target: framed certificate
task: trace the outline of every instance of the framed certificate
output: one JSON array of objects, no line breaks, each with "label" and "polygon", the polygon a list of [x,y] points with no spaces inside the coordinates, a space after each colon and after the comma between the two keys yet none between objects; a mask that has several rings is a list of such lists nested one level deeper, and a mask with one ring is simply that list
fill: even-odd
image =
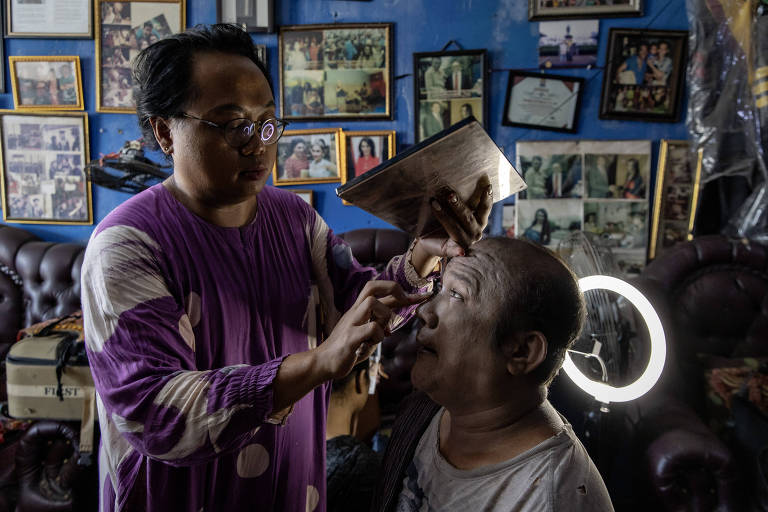
[{"label": "framed certificate", "polygon": [[578,114],[582,99],[584,82],[583,78],[517,71],[510,71],[502,124],[506,125],[574,133],[577,131]]},{"label": "framed certificate", "polygon": [[81,38],[90,39],[93,33],[92,26],[91,0],[39,0],[35,1],[19,0],[6,0],[6,20],[5,33],[6,37],[21,38]]}]

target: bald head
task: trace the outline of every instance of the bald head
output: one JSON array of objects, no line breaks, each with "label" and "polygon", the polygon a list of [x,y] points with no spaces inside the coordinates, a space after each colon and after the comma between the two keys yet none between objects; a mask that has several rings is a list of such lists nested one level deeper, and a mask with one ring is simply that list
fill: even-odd
[{"label": "bald head", "polygon": [[524,240],[499,237],[482,240],[473,245],[465,261],[456,266],[472,280],[483,281],[483,301],[487,304],[498,304],[498,316],[495,336],[496,342],[500,347],[515,333],[526,331],[540,331],[547,338],[547,357],[535,372],[535,377],[541,382],[548,384],[562,365],[565,352],[579,334],[584,323],[585,309],[583,297],[574,274],[557,255],[548,249]]}]

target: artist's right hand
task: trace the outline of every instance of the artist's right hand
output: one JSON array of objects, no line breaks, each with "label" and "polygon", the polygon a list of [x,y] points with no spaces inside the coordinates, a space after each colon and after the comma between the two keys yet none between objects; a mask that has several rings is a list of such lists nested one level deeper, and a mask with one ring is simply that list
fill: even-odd
[{"label": "artist's right hand", "polygon": [[424,300],[425,294],[406,294],[397,282],[389,281],[370,281],[365,285],[354,304],[341,318],[327,339],[315,349],[318,363],[327,379],[337,379],[346,376],[356,364],[368,358],[378,344],[389,334],[387,326],[392,314],[391,308],[408,306]]}]

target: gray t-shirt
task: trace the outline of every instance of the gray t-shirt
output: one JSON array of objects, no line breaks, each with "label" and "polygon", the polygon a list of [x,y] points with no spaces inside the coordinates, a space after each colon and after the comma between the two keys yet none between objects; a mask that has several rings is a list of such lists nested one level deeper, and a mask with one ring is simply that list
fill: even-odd
[{"label": "gray t-shirt", "polygon": [[439,425],[444,409],[440,409],[419,441],[414,457],[407,470],[397,505],[397,512],[466,511],[490,511],[545,512],[549,511],[590,512],[614,511],[603,481],[586,451],[566,421],[562,431],[531,449],[507,461],[471,470],[460,470],[451,465],[439,452]]}]

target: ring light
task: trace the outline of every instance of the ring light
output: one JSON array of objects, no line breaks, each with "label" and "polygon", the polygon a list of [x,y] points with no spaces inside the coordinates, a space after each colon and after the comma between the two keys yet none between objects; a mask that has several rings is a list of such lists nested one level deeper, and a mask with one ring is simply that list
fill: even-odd
[{"label": "ring light", "polygon": [[568,376],[576,385],[602,403],[622,402],[631,401],[641,396],[651,389],[658,380],[664,367],[666,355],[666,341],[660,318],[650,303],[641,292],[623,280],[603,275],[594,275],[579,279],[579,286],[582,293],[596,289],[605,289],[616,293],[626,298],[640,313],[649,331],[651,344],[649,361],[645,370],[641,376],[631,384],[620,387],[615,387],[589,379],[576,367],[568,352],[566,352],[563,368]]}]

